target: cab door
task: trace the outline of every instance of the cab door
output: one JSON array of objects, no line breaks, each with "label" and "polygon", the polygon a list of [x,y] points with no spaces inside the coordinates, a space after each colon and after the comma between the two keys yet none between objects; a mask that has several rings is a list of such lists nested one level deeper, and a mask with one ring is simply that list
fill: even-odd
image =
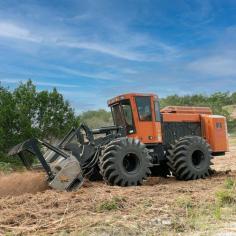
[{"label": "cab door", "polygon": [[134,106],[132,107],[135,107],[134,112],[135,121],[136,127],[136,135],[135,135],[141,142],[146,143],[154,143],[161,142],[159,133],[161,133],[161,130],[159,117],[157,118],[155,113],[155,109],[159,109],[159,107],[156,107],[155,104],[154,97],[152,96],[135,96],[133,99]]}]

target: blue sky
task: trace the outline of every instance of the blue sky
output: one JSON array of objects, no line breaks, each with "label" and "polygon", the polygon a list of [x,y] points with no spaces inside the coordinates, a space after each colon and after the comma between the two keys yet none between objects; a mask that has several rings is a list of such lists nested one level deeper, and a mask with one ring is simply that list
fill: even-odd
[{"label": "blue sky", "polygon": [[71,103],[77,112],[91,109],[106,108],[106,100],[121,93],[134,92],[155,92],[161,97],[173,94],[211,93],[217,91],[236,91],[236,0],[222,0],[161,0],[83,0],[42,0],[38,1],[22,0],[0,0],[0,80],[2,85],[9,86],[12,90],[20,82],[31,78],[39,90],[57,88]]}]

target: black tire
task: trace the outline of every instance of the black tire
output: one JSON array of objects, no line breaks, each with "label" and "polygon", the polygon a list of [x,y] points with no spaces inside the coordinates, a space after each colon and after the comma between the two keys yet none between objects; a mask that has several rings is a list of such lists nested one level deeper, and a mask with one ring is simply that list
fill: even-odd
[{"label": "black tire", "polygon": [[[93,154],[95,153],[93,149],[92,150],[88,155],[83,156],[84,158],[81,157],[81,153],[82,151],[78,144],[74,143],[67,143],[64,148],[66,151],[70,151],[77,159],[78,160],[83,171],[83,175],[88,179],[91,181],[98,181],[103,179],[103,178],[100,173],[100,170],[97,162],[95,165],[91,166],[86,167],[88,168],[82,168],[85,166],[90,162],[94,155]],[[86,149],[86,146],[85,147]]]},{"label": "black tire", "polygon": [[166,154],[167,160],[167,166],[168,166],[170,171],[172,175],[176,177],[175,169],[174,164],[174,159],[173,161],[174,157],[173,159],[174,153],[174,149],[175,145],[173,144],[171,144],[167,150]]},{"label": "black tire", "polygon": [[151,162],[151,158],[148,153],[148,151],[145,147],[139,140],[130,138],[120,138],[113,141],[107,145],[101,158],[100,159],[100,167],[101,173],[104,179],[107,183],[111,185],[126,186],[132,186],[141,185],[143,181],[147,178],[147,176],[151,174],[150,167],[152,166]]},{"label": "black tire", "polygon": [[177,179],[184,180],[192,180],[196,179],[205,178],[210,175],[211,175],[212,171],[211,170],[210,165],[212,165],[211,158],[212,160],[212,151],[209,144],[202,137],[196,136],[187,136],[182,138],[175,142],[167,152],[168,165],[172,173]]},{"label": "black tire", "polygon": [[162,162],[164,163],[160,163],[160,165],[151,167],[150,170],[151,168],[151,175],[154,176],[161,177],[165,177],[165,179],[168,175],[172,175],[171,174],[170,170],[166,162]]},{"label": "black tire", "polygon": [[97,163],[93,168],[92,172],[88,177],[89,180],[92,181],[101,181],[103,178],[100,172],[100,169]]}]

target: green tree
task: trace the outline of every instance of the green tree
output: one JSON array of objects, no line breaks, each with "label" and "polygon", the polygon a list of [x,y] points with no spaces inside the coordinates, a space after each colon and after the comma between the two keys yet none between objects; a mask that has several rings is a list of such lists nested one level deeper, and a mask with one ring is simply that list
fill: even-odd
[{"label": "green tree", "polygon": [[232,104],[236,105],[236,92],[234,92],[233,94],[232,92],[231,98]]},{"label": "green tree", "polygon": [[3,87],[0,87],[0,153],[6,153],[8,149],[18,143],[30,138],[34,137],[51,139],[55,138],[59,138],[65,134],[72,126],[77,126],[77,118],[75,115],[73,110],[70,105],[56,89],[50,92],[46,91],[37,92],[35,85],[30,80],[25,83],[21,83],[13,92]]},{"label": "green tree", "polygon": [[16,124],[17,117],[15,102],[11,93],[6,89],[2,87],[0,87],[0,153],[7,149],[10,145],[12,145],[17,141],[15,136],[17,123]]},{"label": "green tree", "polygon": [[78,125],[74,112],[70,105],[68,101],[65,101],[62,95],[54,88],[52,92],[44,91],[37,93],[37,125],[41,132],[41,136],[49,138],[56,137],[60,137],[64,135],[71,127]]},{"label": "green tree", "polygon": [[32,137],[36,137],[40,135],[40,131],[37,127],[36,110],[37,112],[37,95],[36,88],[33,84],[31,80],[30,80],[25,83],[21,83],[13,92],[13,98],[15,102],[15,111],[17,115],[16,125],[17,124],[16,130],[16,134],[19,138],[20,140],[24,140],[29,138]]}]

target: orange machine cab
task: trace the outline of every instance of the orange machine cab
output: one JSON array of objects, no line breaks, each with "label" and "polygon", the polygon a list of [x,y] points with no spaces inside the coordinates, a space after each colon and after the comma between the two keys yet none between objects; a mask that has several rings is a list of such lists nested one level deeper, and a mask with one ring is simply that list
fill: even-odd
[{"label": "orange machine cab", "polygon": [[[127,136],[130,137],[136,138],[140,140],[144,143],[147,144],[162,143],[161,124],[161,118],[159,104],[157,95],[152,94],[125,94],[114,98],[108,101],[108,105],[111,106],[112,110],[121,109],[124,114],[127,131]],[[117,117],[120,112],[112,112],[115,125],[122,125],[122,120],[121,122],[122,117]]]},{"label": "orange machine cab", "polygon": [[210,145],[213,153],[222,153],[229,150],[227,128],[226,120],[225,117],[213,115],[211,109],[207,107],[194,107],[174,106],[170,106],[160,110],[160,108],[157,95],[151,94],[143,94],[133,93],[131,94],[126,94],[118,96],[108,101],[108,105],[111,107],[114,121],[116,126],[123,126],[125,123],[126,132],[128,137],[136,138],[146,144],[156,144],[160,143],[165,144],[172,143],[181,137],[189,135],[195,135],[200,136],[206,139]]}]

